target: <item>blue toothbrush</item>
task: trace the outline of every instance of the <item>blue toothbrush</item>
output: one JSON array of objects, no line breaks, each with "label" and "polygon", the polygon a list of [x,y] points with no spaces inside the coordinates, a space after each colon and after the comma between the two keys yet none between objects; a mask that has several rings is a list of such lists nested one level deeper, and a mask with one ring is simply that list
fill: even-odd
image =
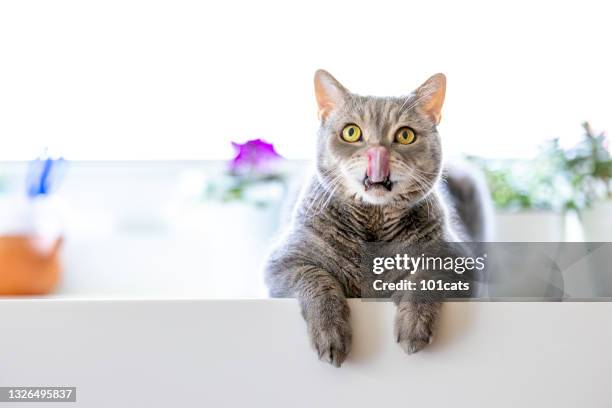
[{"label": "blue toothbrush", "polygon": [[41,196],[46,196],[53,192],[58,183],[65,165],[65,161],[63,158],[55,159],[49,157],[45,158],[39,158],[31,162],[30,164],[26,181],[26,188],[27,196],[31,199]]}]

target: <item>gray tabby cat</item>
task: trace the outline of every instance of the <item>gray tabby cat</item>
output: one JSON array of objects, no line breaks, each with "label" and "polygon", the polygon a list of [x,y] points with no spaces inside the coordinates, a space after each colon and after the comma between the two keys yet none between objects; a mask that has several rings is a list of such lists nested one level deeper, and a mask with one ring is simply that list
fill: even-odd
[{"label": "gray tabby cat", "polygon": [[[351,93],[326,71],[320,70],[315,73],[315,90],[319,111],[318,152],[315,175],[303,191],[296,207],[288,233],[269,258],[266,267],[266,280],[272,297],[298,297],[312,343],[320,358],[339,367],[351,350],[351,332],[347,297],[360,297],[362,245],[368,242],[426,243],[434,241],[485,240],[486,229],[483,193],[468,172],[456,177],[448,173],[448,185],[441,184],[442,162],[441,144],[437,129],[445,96],[446,78],[441,74],[434,75],[406,98],[361,96]],[[430,343],[440,308],[439,302],[419,302],[404,299],[398,302],[395,324],[395,337],[400,346],[409,354],[420,350]]]}]

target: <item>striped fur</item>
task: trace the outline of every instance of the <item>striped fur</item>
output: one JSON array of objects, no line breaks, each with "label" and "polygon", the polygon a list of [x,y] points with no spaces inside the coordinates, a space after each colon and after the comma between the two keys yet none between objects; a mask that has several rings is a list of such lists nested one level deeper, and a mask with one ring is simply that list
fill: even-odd
[{"label": "striped fur", "polygon": [[[350,351],[351,335],[347,297],[360,297],[361,267],[364,244],[374,242],[424,243],[443,240],[454,241],[461,238],[452,227],[445,202],[438,190],[441,181],[442,155],[440,140],[434,121],[422,111],[421,106],[431,94],[431,84],[427,83],[406,97],[398,98],[367,97],[350,93],[328,73],[320,74],[318,88],[325,87],[335,98],[332,110],[328,104],[320,107],[324,114],[318,134],[318,151],[316,171],[309,184],[305,187],[297,204],[290,227],[278,246],[269,257],[266,267],[266,280],[272,297],[298,297],[312,343],[320,358],[337,366],[342,363]],[[399,302],[396,318],[396,340],[407,353],[416,352],[430,342],[440,306],[436,303]],[[391,180],[395,183],[392,191],[373,197],[364,190],[363,181],[367,162],[363,152],[372,145],[386,146],[390,151]],[[338,136],[346,124],[357,124],[362,130],[365,140],[361,143],[347,143]],[[414,144],[401,146],[394,142],[394,134],[401,126],[409,126],[417,133],[417,140]]]}]

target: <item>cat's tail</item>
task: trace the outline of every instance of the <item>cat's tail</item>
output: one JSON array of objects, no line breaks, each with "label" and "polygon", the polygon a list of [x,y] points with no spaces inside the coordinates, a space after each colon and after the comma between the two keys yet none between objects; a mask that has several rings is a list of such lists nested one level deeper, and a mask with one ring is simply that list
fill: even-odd
[{"label": "cat's tail", "polygon": [[446,181],[446,189],[452,204],[454,215],[462,225],[463,229],[471,241],[480,242],[486,242],[491,241],[493,233],[493,207],[490,193],[481,171],[470,164],[463,161],[457,161],[446,164],[444,174]]}]

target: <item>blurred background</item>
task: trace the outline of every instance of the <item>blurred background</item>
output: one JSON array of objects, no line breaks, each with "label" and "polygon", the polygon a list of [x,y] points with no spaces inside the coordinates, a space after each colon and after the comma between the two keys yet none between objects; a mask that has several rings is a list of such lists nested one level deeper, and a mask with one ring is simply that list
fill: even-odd
[{"label": "blurred background", "polygon": [[[612,59],[608,53],[611,14],[606,3],[514,2],[500,5],[489,2],[347,2],[311,1],[306,3],[229,1],[221,3],[128,0],[91,3],[72,1],[2,1],[0,7],[0,237],[0,261],[0,292],[18,294],[52,293],[60,296],[265,297],[259,266],[286,219],[286,212],[313,162],[317,122],[312,80],[315,69],[326,68],[352,91],[364,94],[400,95],[409,93],[433,73],[444,72],[449,79],[441,131],[447,158],[469,160],[485,173],[496,209],[496,241],[611,241],[612,235],[611,163],[606,129],[612,129],[610,110]],[[44,237],[35,244],[13,240],[17,237]],[[47,273],[43,283],[38,270]]]}]

